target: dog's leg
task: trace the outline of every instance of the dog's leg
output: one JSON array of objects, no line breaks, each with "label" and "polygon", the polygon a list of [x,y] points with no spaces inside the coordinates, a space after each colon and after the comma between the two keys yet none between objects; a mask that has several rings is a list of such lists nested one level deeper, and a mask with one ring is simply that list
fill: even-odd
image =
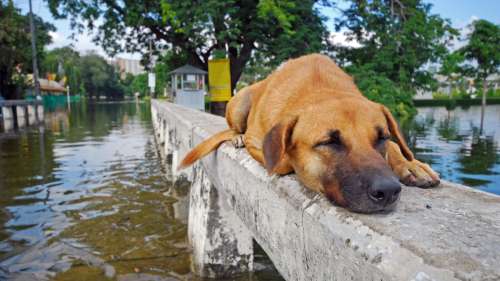
[{"label": "dog's leg", "polygon": [[239,91],[229,102],[227,106],[226,113],[226,120],[230,128],[241,134],[242,134],[246,131],[247,123],[247,118],[250,111],[251,103],[251,96],[252,92],[250,87],[246,87]]},{"label": "dog's leg", "polygon": [[415,159],[411,161],[407,160],[402,153],[398,145],[394,142],[388,141],[386,148],[387,148],[387,160],[394,173],[397,175],[402,183],[409,186],[414,186],[426,188],[438,185],[440,181],[439,176],[436,172],[432,170],[430,166]]}]

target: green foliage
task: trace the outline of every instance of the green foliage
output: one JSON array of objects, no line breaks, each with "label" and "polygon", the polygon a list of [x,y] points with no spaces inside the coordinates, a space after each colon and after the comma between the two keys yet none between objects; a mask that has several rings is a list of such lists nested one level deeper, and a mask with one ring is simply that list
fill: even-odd
[{"label": "green foliage", "polygon": [[77,94],[84,94],[80,92],[80,86],[82,82],[80,67],[80,57],[79,53],[74,50],[70,47],[65,47],[61,48],[57,48],[47,52],[44,59],[41,64],[41,75],[51,73],[57,73],[56,79],[59,81],[66,77],[67,81],[66,82],[70,89],[70,92],[72,95]]},{"label": "green foliage", "polygon": [[452,90],[450,94],[448,94],[441,92],[433,92],[432,97],[437,100],[460,100],[471,99],[471,98],[470,94],[465,91],[458,88],[456,88]]},{"label": "green foliage", "polygon": [[450,95],[446,94],[442,92],[433,92],[432,94],[432,98],[438,100],[448,100],[450,99]]},{"label": "green foliage", "polygon": [[114,67],[108,64],[104,58],[96,54],[91,53],[82,57],[81,55],[70,47],[58,48],[48,51],[43,61],[41,73],[57,73],[56,79],[60,80],[66,77],[67,79],[66,83],[70,88],[70,93],[73,95],[77,94],[85,96],[89,98],[99,98],[101,95],[111,99],[119,99],[123,97],[125,91],[125,87],[119,79],[118,74]]},{"label": "green foliage", "polygon": [[399,1],[387,0],[352,0],[350,6],[344,10],[342,16],[336,25],[337,31],[347,30],[346,34],[349,40],[356,40],[361,47],[350,47],[338,46],[334,48],[338,62],[347,65],[360,85],[369,85],[373,84],[378,86],[373,95],[365,92],[370,89],[365,86],[360,87],[367,95],[380,102],[388,101],[390,109],[397,114],[407,114],[413,112],[411,100],[417,89],[429,90],[434,88],[438,85],[433,78],[432,73],[423,66],[429,63],[435,63],[442,59],[447,53],[446,45],[458,32],[450,26],[449,21],[430,13],[431,5],[419,0],[403,0]]},{"label": "green foliage", "polygon": [[135,93],[139,93],[141,97],[145,97],[149,96],[148,78],[148,74],[146,73],[141,73],[143,74],[136,75],[133,80],[131,84],[130,88],[132,95],[135,95]]},{"label": "green foliage", "polygon": [[467,36],[468,42],[465,46],[458,50],[457,53],[461,54],[467,61],[467,62],[462,71],[464,74],[475,78],[477,84],[480,85],[482,83],[483,88],[480,93],[481,97],[485,91],[487,91],[488,86],[486,80],[487,77],[492,74],[498,72],[500,65],[500,26],[485,20],[476,20],[471,24],[472,32]]},{"label": "green foliage", "polygon": [[451,91],[451,98],[456,100],[459,99],[470,99],[471,97],[466,91],[456,88]]},{"label": "green foliage", "polygon": [[246,86],[250,85],[254,83],[267,77],[275,68],[271,66],[261,62],[266,59],[260,55],[262,54],[255,54],[249,61],[237,85],[236,90],[239,90]]},{"label": "green foliage", "polygon": [[135,78],[131,73],[127,73],[125,76],[125,78],[120,81],[120,83],[122,86],[124,90],[124,95],[131,97],[134,94],[132,90],[131,86]]},{"label": "green foliage", "polygon": [[[28,15],[22,15],[19,9],[15,7],[12,0],[6,1],[1,0],[0,3],[0,91],[2,96],[9,99],[16,98],[21,98],[22,87],[25,87],[25,82],[21,73],[33,73],[32,62],[31,35],[29,27],[29,19]],[[55,27],[51,24],[43,21],[40,17],[34,15],[34,23],[36,27],[37,55],[40,60],[43,59],[43,52],[45,45],[51,43],[51,38],[48,31],[54,31]]]},{"label": "green foliage", "polygon": [[444,57],[441,64],[441,69],[440,67],[439,73],[453,80],[456,80],[456,78],[460,77],[459,74],[464,72],[463,68],[461,64],[464,62],[465,58],[463,54],[459,52],[452,52]]},{"label": "green foliage", "polygon": [[120,84],[118,75],[113,66],[109,65],[104,58],[96,54],[88,54],[80,58],[79,66],[83,85],[88,98],[98,98],[101,96],[105,96],[112,99],[118,99],[123,97],[124,90]]},{"label": "green foliage", "polygon": [[416,112],[412,104],[412,93],[401,88],[393,81],[375,72],[369,68],[350,66],[346,70],[351,73],[355,79],[356,84],[363,94],[369,99],[383,104],[390,108],[392,112],[402,119],[408,118],[414,115]]},{"label": "green foliage", "polygon": [[479,81],[483,81],[488,75],[498,72],[500,65],[500,26],[485,20],[476,20],[471,25],[473,31],[468,36],[468,44],[457,51],[460,54],[469,62],[467,74],[471,75]]},{"label": "green foliage", "polygon": [[156,76],[156,80],[155,91],[157,97],[163,96],[164,87],[168,87],[171,78],[169,73],[175,69],[188,63],[187,55],[183,52],[177,52],[170,50],[163,55],[159,57],[154,70]]},{"label": "green foliage", "polygon": [[321,51],[327,44],[328,33],[319,12],[314,4],[328,4],[328,1],[268,0],[186,1],[182,0],[143,1],[123,1],[47,0],[52,13],[57,18],[70,18],[76,30],[86,27],[93,28],[98,19],[104,21],[98,29],[97,40],[110,55],[123,51],[140,51],[147,50],[151,41],[156,53],[163,48],[185,53],[188,63],[206,70],[209,58],[217,51],[224,51],[230,60],[231,80],[233,89],[242,74],[244,67],[254,54],[263,53],[267,59],[261,64],[276,65],[287,59],[308,53]]},{"label": "green foliage", "polygon": [[500,98],[500,88],[499,88],[495,90],[494,89],[490,89],[487,93],[487,97],[494,98]]}]

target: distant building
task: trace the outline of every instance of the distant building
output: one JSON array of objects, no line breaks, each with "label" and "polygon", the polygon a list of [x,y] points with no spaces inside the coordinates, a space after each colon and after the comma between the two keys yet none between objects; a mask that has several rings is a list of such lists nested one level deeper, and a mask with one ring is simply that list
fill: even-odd
[{"label": "distant building", "polygon": [[116,67],[119,72],[122,79],[129,73],[135,76],[136,75],[141,74],[145,72],[144,67],[141,65],[140,60],[133,59],[117,58],[115,60],[111,60],[108,62],[112,65]]}]

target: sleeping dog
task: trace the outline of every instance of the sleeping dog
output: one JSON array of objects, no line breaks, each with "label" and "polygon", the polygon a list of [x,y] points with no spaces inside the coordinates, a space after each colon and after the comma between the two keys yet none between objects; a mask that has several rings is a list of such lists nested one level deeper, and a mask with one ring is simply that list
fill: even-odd
[{"label": "sleeping dog", "polygon": [[250,155],[264,166],[269,173],[282,175],[295,172],[298,178],[307,188],[322,193],[337,204],[352,211],[367,213],[392,210],[397,203],[401,190],[401,182],[408,186],[431,187],[439,184],[439,176],[426,164],[416,160],[407,145],[392,114],[385,106],[371,101],[364,97],[354,83],[353,79],[334,63],[329,57],[317,54],[312,54],[288,61],[265,79],[241,90],[229,101],[226,112],[229,129],[216,134],[203,142],[186,155],[178,168],[184,168],[217,148],[222,142],[231,140],[236,147],[245,146]]}]

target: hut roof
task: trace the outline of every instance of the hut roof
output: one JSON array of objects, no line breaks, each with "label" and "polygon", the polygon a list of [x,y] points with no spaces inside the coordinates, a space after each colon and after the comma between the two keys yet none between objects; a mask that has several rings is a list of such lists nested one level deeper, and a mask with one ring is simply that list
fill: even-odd
[{"label": "hut roof", "polygon": [[180,67],[168,73],[171,74],[206,74],[207,72],[201,69],[200,69],[188,64],[185,65]]},{"label": "hut roof", "polygon": [[41,91],[56,92],[66,92],[66,88],[64,87],[59,83],[58,82],[45,79],[41,78],[40,80],[39,78],[40,89]]},{"label": "hut roof", "polygon": [[[66,92],[67,90],[64,86],[62,81],[60,82],[55,81],[42,78],[39,78],[38,81],[39,81],[40,89],[41,91],[50,92]],[[27,80],[28,84],[32,87],[34,87],[33,75],[32,74],[28,74],[27,76]]]}]

